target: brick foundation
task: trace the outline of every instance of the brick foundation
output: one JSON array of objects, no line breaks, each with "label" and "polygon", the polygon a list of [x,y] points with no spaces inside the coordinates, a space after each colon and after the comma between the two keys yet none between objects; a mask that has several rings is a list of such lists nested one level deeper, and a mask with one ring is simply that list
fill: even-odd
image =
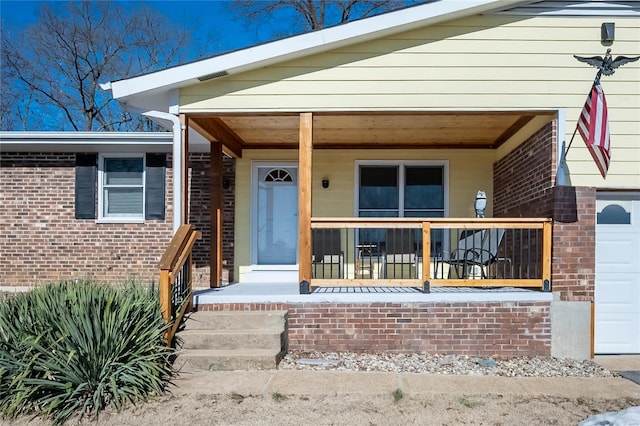
[{"label": "brick foundation", "polygon": [[248,304],[239,303],[198,305],[196,309],[202,311],[288,310],[288,346],[290,350],[317,351],[392,352],[420,352],[444,354],[462,354],[486,356],[550,356],[551,347],[550,302],[499,302],[475,303],[302,303],[288,304],[284,303]]}]

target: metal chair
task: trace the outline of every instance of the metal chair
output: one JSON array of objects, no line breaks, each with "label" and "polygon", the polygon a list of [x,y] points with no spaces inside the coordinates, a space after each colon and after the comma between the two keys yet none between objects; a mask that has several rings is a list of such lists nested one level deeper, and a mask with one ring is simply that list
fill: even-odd
[{"label": "metal chair", "polygon": [[[463,245],[459,244],[457,249],[449,260],[450,265],[455,265],[457,276],[464,279],[489,278],[488,270],[490,266],[494,264],[499,260],[505,261],[510,263],[510,258],[498,258],[498,250],[505,233],[505,229],[495,228],[491,228],[486,230],[478,230],[471,236],[465,237],[465,243]],[[470,243],[466,238],[471,238]]]}]

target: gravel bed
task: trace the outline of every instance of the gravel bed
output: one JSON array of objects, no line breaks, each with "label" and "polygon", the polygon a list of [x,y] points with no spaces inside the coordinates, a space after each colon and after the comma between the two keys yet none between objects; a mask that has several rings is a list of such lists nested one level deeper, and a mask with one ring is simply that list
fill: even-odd
[{"label": "gravel bed", "polygon": [[322,370],[355,371],[398,372],[455,375],[484,375],[514,377],[611,377],[617,375],[590,360],[576,360],[547,357],[518,357],[510,358],[488,357],[478,357],[462,355],[450,355],[381,353],[375,354],[342,352],[334,353],[290,351],[279,364],[279,369],[292,370]]}]

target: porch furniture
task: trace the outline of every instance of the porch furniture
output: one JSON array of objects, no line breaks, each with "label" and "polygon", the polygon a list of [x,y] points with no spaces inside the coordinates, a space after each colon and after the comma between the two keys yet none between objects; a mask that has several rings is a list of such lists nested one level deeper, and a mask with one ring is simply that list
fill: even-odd
[{"label": "porch furniture", "polygon": [[374,265],[379,264],[379,259],[376,260],[375,255],[380,245],[373,243],[356,244],[357,253],[356,257],[355,274],[355,279],[362,279],[366,278],[370,279],[374,278]]},{"label": "porch furniture", "polygon": [[465,237],[464,244],[460,244],[452,257],[449,261],[450,265],[454,265],[459,278],[468,279],[478,279],[497,278],[497,273],[489,274],[490,267],[500,261],[506,262],[511,264],[511,259],[504,257],[498,257],[498,251],[505,233],[505,229],[497,228],[491,228],[487,230],[478,230]]},{"label": "porch furniture", "polygon": [[319,229],[314,231],[312,258],[312,269],[314,278],[336,278],[340,279],[344,278],[344,253],[341,246],[340,229]]},{"label": "porch furniture", "polygon": [[[443,263],[447,263],[454,268],[449,270],[450,274],[454,270],[457,278],[467,278],[468,274],[468,268],[470,265],[476,249],[482,249],[483,230],[479,229],[465,229],[460,234],[456,249],[449,253],[445,252],[441,259]],[[443,276],[442,278],[449,278]]]},{"label": "porch furniture", "polygon": [[405,228],[395,228],[393,229],[388,229],[386,234],[385,251],[383,255],[383,277],[389,278],[413,279],[417,278],[418,267],[417,260],[418,262],[417,248],[414,229]]}]

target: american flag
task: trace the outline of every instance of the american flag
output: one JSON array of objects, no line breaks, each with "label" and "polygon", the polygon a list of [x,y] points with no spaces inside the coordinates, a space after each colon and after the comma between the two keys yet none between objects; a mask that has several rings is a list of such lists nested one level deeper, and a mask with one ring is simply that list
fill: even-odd
[{"label": "american flag", "polygon": [[578,122],[578,130],[594,160],[602,176],[606,177],[610,162],[610,140],[608,119],[607,106],[605,96],[599,81],[593,84],[593,86],[587,98]]}]

